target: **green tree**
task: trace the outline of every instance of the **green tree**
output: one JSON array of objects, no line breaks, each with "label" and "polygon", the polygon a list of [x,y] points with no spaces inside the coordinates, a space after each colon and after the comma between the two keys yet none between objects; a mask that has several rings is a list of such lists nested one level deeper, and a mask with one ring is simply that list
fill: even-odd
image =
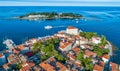
[{"label": "green tree", "polygon": [[84,37],[89,40],[94,36],[98,36],[97,33],[91,32],[80,32],[80,34],[83,38]]},{"label": "green tree", "polygon": [[41,58],[42,62],[43,61],[47,59],[47,56],[46,55],[42,55]]},{"label": "green tree", "polygon": [[93,67],[92,61],[91,60],[93,59],[89,58],[85,58],[83,62],[85,66],[85,69],[88,70],[92,71]]},{"label": "green tree", "polygon": [[77,59],[81,61],[85,60],[84,59],[84,54],[82,50],[81,50],[77,56]]},{"label": "green tree", "polygon": [[16,66],[16,70],[17,68],[18,70],[22,68],[22,63],[19,62]]},{"label": "green tree", "polygon": [[105,54],[108,54],[109,53],[109,49],[100,48],[99,46],[93,46],[93,50],[96,54],[97,52],[97,56],[101,56]]},{"label": "green tree", "polygon": [[102,37],[102,39],[101,39],[103,46],[106,44],[106,38],[103,34]]},{"label": "green tree", "polygon": [[42,42],[38,42],[34,44],[33,47],[34,47],[33,50],[34,53],[41,49],[43,47],[43,43]]}]

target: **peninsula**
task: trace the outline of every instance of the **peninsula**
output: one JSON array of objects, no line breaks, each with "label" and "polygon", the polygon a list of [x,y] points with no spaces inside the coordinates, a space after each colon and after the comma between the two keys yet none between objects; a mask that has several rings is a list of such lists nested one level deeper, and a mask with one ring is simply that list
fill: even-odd
[{"label": "peninsula", "polygon": [[71,26],[69,26],[65,31],[61,31],[51,36],[42,37],[30,39],[24,43],[19,45],[14,45],[12,41],[9,39],[4,41],[4,44],[6,44],[8,49],[8,50],[4,51],[6,52],[0,53],[0,63],[3,64],[1,71],[13,71],[11,70],[18,71],[120,71],[119,66],[119,65],[111,61],[112,51],[111,52],[112,45],[107,41],[105,36],[101,36],[101,38],[97,33],[91,32],[87,32],[79,31],[79,29],[75,27]]},{"label": "peninsula", "polygon": [[58,19],[79,19],[83,17],[81,14],[69,13],[64,13],[50,12],[36,12],[27,14],[17,17],[19,19],[33,20],[45,20]]}]

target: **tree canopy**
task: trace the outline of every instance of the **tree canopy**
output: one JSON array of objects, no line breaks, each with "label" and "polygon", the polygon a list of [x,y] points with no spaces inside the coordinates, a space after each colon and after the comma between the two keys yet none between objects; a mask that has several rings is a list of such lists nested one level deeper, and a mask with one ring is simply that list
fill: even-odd
[{"label": "tree canopy", "polygon": [[17,71],[18,70],[22,68],[22,63],[19,62],[16,66]]},{"label": "tree canopy", "polygon": [[93,49],[94,52],[97,53],[97,56],[101,56],[105,54],[108,54],[109,53],[109,49],[104,49],[97,46],[94,46]]},{"label": "tree canopy", "polygon": [[94,36],[98,36],[98,34],[93,32],[80,32],[80,34],[83,38],[84,37],[89,40]]},{"label": "tree canopy", "polygon": [[92,71],[93,67],[93,65],[91,59],[92,58],[84,58],[84,52],[81,50],[77,56],[77,59],[81,61],[80,62],[83,64],[81,65],[85,67],[85,70]]},{"label": "tree canopy", "polygon": [[52,38],[47,40],[43,43],[39,42],[38,42],[34,44],[34,46],[33,51],[36,52],[39,50],[45,53],[45,56],[41,56],[41,59],[44,60],[48,57],[54,56],[57,60],[64,62],[66,60],[66,56],[65,58],[62,54],[58,53],[58,52],[55,47],[55,46],[59,45],[59,41],[60,42],[58,38],[53,38],[55,39]]}]

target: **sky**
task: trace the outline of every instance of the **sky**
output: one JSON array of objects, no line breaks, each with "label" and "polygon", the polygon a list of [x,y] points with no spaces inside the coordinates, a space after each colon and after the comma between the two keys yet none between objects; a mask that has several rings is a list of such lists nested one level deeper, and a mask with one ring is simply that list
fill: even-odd
[{"label": "sky", "polygon": [[120,6],[120,0],[0,0],[0,6]]}]

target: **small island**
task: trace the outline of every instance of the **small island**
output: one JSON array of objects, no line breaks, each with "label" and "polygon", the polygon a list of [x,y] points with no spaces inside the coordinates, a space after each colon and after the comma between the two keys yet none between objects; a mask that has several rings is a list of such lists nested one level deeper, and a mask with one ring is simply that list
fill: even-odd
[{"label": "small island", "polygon": [[81,19],[83,16],[81,14],[69,13],[64,13],[50,12],[36,12],[27,14],[17,17],[19,19],[33,20],[46,20],[59,19]]}]

